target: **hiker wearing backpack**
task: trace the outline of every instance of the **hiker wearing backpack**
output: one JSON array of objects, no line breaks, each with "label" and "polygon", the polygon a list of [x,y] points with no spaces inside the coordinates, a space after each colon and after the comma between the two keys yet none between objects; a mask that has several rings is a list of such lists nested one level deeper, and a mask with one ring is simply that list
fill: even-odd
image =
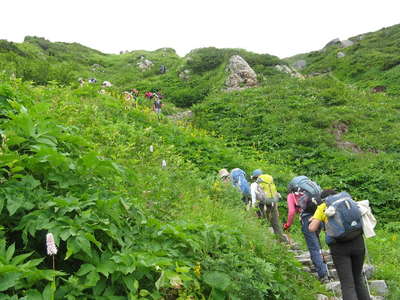
[{"label": "hiker wearing backpack", "polygon": [[362,274],[365,255],[365,245],[362,233],[362,217],[361,212],[356,203],[347,192],[338,193],[333,190],[324,190],[321,194],[321,198],[324,202],[319,205],[311,219],[309,230],[315,232],[319,227],[321,223],[325,223],[326,229],[326,241],[330,249],[332,259],[338,274],[342,292],[343,300],[370,300],[368,289],[366,288]]},{"label": "hiker wearing backpack", "polygon": [[153,103],[153,111],[157,114],[158,118],[159,119],[160,119],[161,111],[163,104],[162,102],[157,95],[158,94],[152,94],[154,95],[154,99],[155,99]]},{"label": "hiker wearing backpack", "polygon": [[220,169],[218,173],[218,176],[222,182],[226,183],[231,181],[230,174],[228,170],[224,168],[222,169]]},{"label": "hiker wearing backpack", "polygon": [[250,187],[248,182],[246,178],[246,173],[242,170],[239,168],[235,168],[231,170],[230,174],[230,178],[233,186],[237,188],[242,194],[242,200],[245,204],[246,205],[249,203],[251,195],[250,194]]},{"label": "hiker wearing backpack", "polygon": [[302,231],[311,259],[316,270],[320,281],[325,282],[329,281],[327,269],[327,265],[325,264],[323,259],[319,237],[321,226],[316,231],[312,232],[309,229],[310,218],[314,213],[320,200],[321,187],[317,184],[305,176],[297,176],[292,179],[288,185],[288,193],[287,198],[288,212],[287,221],[283,226],[284,230],[289,230],[293,222],[296,213],[299,213],[302,227]]},{"label": "hiker wearing backpack", "polygon": [[259,169],[253,171],[251,178],[255,181],[250,185],[251,201],[249,204],[249,207],[258,207],[257,214],[259,218],[266,218],[270,223],[272,227],[274,232],[282,242],[287,242],[282,230],[282,226],[279,220],[278,203],[280,199],[280,194],[278,193],[275,185],[272,176],[265,174]]}]

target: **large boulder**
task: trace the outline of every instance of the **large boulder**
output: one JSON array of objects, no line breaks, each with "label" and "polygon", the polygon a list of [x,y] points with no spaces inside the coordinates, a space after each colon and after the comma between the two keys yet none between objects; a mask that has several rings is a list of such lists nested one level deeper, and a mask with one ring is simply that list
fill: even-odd
[{"label": "large boulder", "polygon": [[345,53],[344,53],[340,51],[341,52],[338,52],[336,56],[338,57],[336,58],[340,58],[345,57]]},{"label": "large boulder", "polygon": [[324,48],[331,47],[329,46],[341,45],[341,42],[339,38],[336,38],[332,40],[327,43]]},{"label": "large boulder", "polygon": [[276,65],[275,67],[278,71],[286,73],[292,76],[293,77],[297,78],[304,79],[304,76],[294,69],[293,69],[286,65]]},{"label": "large boulder", "polygon": [[145,56],[141,56],[140,60],[137,64],[137,65],[141,71],[145,71],[149,69],[154,65],[153,62],[145,58],[143,57]]},{"label": "large boulder", "polygon": [[350,47],[350,46],[354,45],[354,42],[350,40],[343,40],[339,43],[341,43],[341,47],[344,48]]},{"label": "large boulder", "polygon": [[299,60],[292,64],[292,66],[296,69],[302,69],[306,67],[307,63],[305,60]]},{"label": "large boulder", "polygon": [[238,90],[250,87],[256,86],[258,82],[257,80],[257,76],[255,72],[243,58],[237,55],[235,55],[230,58],[228,67],[229,75],[225,83],[227,90]]}]

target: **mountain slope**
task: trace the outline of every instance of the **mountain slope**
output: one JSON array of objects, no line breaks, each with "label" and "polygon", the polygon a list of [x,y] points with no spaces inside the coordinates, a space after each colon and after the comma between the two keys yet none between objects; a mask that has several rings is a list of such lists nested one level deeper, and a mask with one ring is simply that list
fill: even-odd
[{"label": "mountain slope", "polygon": [[[258,163],[244,158],[238,149],[229,149],[222,140],[211,138],[193,128],[184,129],[165,120],[159,122],[145,107],[127,110],[124,102],[108,95],[99,95],[93,86],[72,89],[54,86],[38,87],[2,76],[0,83],[2,155],[0,160],[1,180],[1,236],[4,242],[0,245],[0,256],[3,268],[0,296],[5,299],[49,299],[134,299],[150,297],[154,299],[222,298],[243,299],[310,299],[320,288],[312,278],[304,275],[284,247],[272,242],[273,237],[250,214],[243,211],[239,194],[231,187],[222,185],[208,174],[219,166],[252,168]],[[52,263],[43,248],[47,231],[53,233],[59,250],[55,258],[55,271],[51,270]],[[166,160],[168,166],[161,168],[161,160]],[[149,145],[154,145],[154,152],[149,151]]]},{"label": "mountain slope", "polygon": [[344,47],[338,42],[321,50],[296,56],[287,60],[288,62],[293,63],[300,59],[305,60],[307,65],[302,71],[305,74],[325,73],[330,72],[339,79],[351,84],[355,84],[361,88],[371,89],[377,86],[385,86],[387,94],[396,96],[400,95],[399,83],[400,75],[400,55],[398,51],[400,44],[400,25],[395,25],[390,27],[384,28],[376,32],[361,34],[349,39],[354,43],[352,46]]}]

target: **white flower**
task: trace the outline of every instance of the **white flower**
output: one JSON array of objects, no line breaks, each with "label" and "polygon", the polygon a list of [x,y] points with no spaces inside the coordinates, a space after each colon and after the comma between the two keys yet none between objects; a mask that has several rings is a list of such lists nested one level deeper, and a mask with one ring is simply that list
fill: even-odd
[{"label": "white flower", "polygon": [[151,144],[149,150],[150,148],[150,152],[153,152],[154,150],[153,144],[152,146]]},{"label": "white flower", "polygon": [[164,160],[162,160],[162,166],[164,169],[167,165],[166,161]]},{"label": "white flower", "polygon": [[46,236],[47,254],[50,255],[56,255],[58,250],[57,250],[52,233],[48,233]]}]

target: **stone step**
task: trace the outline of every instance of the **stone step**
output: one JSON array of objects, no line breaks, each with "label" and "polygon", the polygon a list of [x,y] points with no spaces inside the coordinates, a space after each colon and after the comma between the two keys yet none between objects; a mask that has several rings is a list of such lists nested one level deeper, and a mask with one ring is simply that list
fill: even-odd
[{"label": "stone step", "polygon": [[[375,270],[374,266],[366,264],[363,267],[364,273],[367,279],[371,279],[373,274],[374,274]],[[334,268],[329,268],[329,274],[333,279],[338,280],[339,280],[337,272],[338,271]],[[307,272],[310,272],[317,277],[318,277],[317,273],[315,272],[315,268],[313,267],[303,267],[303,270]]]},{"label": "stone step", "polygon": [[388,295],[389,290],[388,289],[386,282],[383,280],[370,280],[369,283],[370,290],[371,294],[379,296],[384,296]]},{"label": "stone step", "polygon": [[[369,286],[371,295],[372,295],[385,298],[384,297],[388,294],[388,288],[385,281],[383,280],[372,280],[368,281]],[[336,295],[341,295],[340,281],[333,281],[326,284],[325,285],[326,289],[333,291]],[[377,298],[375,299],[379,299],[381,298]]]}]

